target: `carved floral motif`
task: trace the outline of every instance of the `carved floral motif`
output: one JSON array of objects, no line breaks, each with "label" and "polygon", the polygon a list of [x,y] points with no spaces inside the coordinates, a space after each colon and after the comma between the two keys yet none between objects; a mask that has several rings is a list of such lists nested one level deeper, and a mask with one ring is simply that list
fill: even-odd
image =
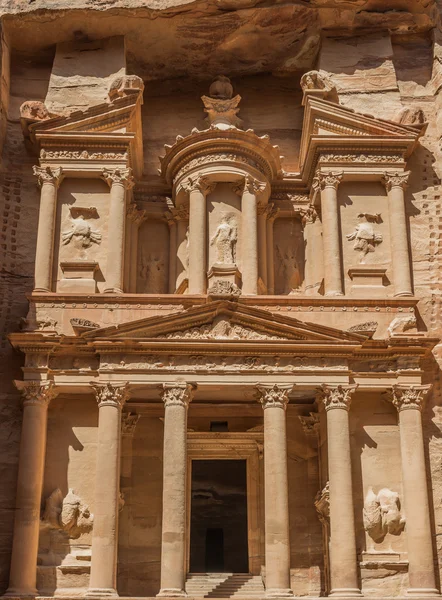
[{"label": "carved floral motif", "polygon": [[364,528],[375,542],[379,543],[383,541],[388,532],[393,535],[399,535],[403,529],[405,524],[405,518],[401,515],[399,494],[387,488],[381,489],[377,495],[370,486],[364,502],[363,514]]},{"label": "carved floral motif", "polygon": [[212,182],[208,177],[202,176],[189,176],[186,180],[182,182],[182,186],[185,191],[190,194],[191,192],[198,191],[203,194],[206,195],[210,194],[216,188],[216,183]]},{"label": "carved floral motif", "polygon": [[170,406],[181,406],[187,408],[192,399],[193,393],[196,386],[191,383],[178,383],[168,384],[164,383],[162,387],[162,391],[161,396],[166,408]]},{"label": "carved floral motif", "polygon": [[54,168],[49,166],[39,167],[41,166],[33,166],[33,174],[37,177],[37,181],[40,188],[44,183],[50,183],[56,187],[60,184],[63,172],[61,167]]},{"label": "carved floral motif", "polygon": [[25,406],[34,405],[43,407],[47,407],[52,399],[55,398],[58,392],[53,381],[38,382],[34,381],[30,381],[19,386],[23,397],[23,405]]},{"label": "carved floral motif", "polygon": [[191,160],[182,167],[178,172],[175,178],[177,181],[186,173],[194,168],[208,164],[222,162],[233,162],[245,164],[253,167],[264,173],[263,168],[255,161],[239,154],[223,152],[225,153],[219,152],[220,153],[206,154],[198,157]]},{"label": "carved floral motif", "polygon": [[289,401],[288,395],[293,387],[293,384],[281,385],[276,384],[272,385],[262,385],[258,384],[256,387],[257,393],[256,395],[258,400],[262,405],[263,409],[274,408],[281,408],[285,410]]},{"label": "carved floral motif", "polygon": [[406,172],[385,172],[382,178],[382,181],[386,188],[388,193],[393,187],[397,187],[405,189],[407,185],[410,173],[410,171]]},{"label": "carved floral motif", "polygon": [[321,153],[318,158],[318,162],[331,162],[354,163],[354,162],[361,163],[392,163],[403,162],[404,159],[402,154],[378,154],[346,153]]},{"label": "carved floral motif", "polygon": [[327,187],[331,187],[337,189],[339,184],[342,180],[343,176],[343,171],[336,172],[328,171],[330,172],[325,172],[317,170],[311,186],[315,189],[319,189],[323,190]]},{"label": "carved floral motif", "polygon": [[97,384],[91,383],[90,385],[94,391],[99,409],[103,406],[114,406],[117,408],[121,409],[129,397],[129,387],[127,383],[123,385],[114,385],[110,383],[102,384]]},{"label": "carved floral motif", "polygon": [[318,390],[318,399],[323,402],[326,411],[333,409],[340,409],[349,410],[351,402],[351,398],[358,386],[357,384],[331,386],[324,384]]},{"label": "carved floral motif", "polygon": [[111,188],[113,184],[119,184],[124,186],[127,190],[132,188],[134,185],[134,180],[131,168],[120,168],[110,169],[106,168],[102,170],[102,176]]},{"label": "carved floral motif", "polygon": [[431,384],[423,385],[416,385],[398,384],[389,389],[387,393],[388,398],[398,410],[400,412],[404,410],[417,410],[422,411],[424,405],[425,397],[431,389]]},{"label": "carved floral motif", "polygon": [[119,160],[123,161],[128,159],[128,153],[126,152],[121,153],[115,152],[90,152],[86,150],[79,151],[63,150],[48,150],[42,149],[40,152],[40,159],[47,160],[57,159],[80,160]]}]

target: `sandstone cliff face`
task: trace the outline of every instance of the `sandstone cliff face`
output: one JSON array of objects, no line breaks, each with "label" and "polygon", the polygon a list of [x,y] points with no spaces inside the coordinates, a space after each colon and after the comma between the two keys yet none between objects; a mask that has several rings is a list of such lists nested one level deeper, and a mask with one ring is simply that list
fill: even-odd
[{"label": "sandstone cliff face", "polygon": [[[404,105],[422,109],[429,126],[410,162],[413,174],[407,196],[415,293],[419,298],[419,328],[435,337],[442,337],[442,190],[441,118],[442,40],[438,7],[432,0],[403,0],[399,10],[394,0],[314,0],[310,3],[278,0],[78,0],[71,9],[64,0],[4,0],[0,2],[0,14],[5,35],[2,46],[3,57],[11,55],[10,75],[7,60],[2,67],[1,110],[5,131],[0,178],[0,267],[0,450],[0,593],[7,588],[21,417],[19,399],[11,380],[20,378],[22,358],[13,352],[5,336],[18,329],[27,312],[26,294],[32,291],[39,195],[31,169],[36,160],[23,138],[19,120],[19,106],[28,99],[44,101],[52,88],[58,95],[53,104],[54,110],[63,104],[63,89],[70,89],[64,69],[54,75],[53,68],[56,44],[125,36],[127,63],[124,68],[144,78],[146,85],[144,110],[145,176],[155,181],[162,146],[204,122],[199,99],[211,77],[221,72],[230,75],[244,99],[241,116],[259,135],[268,133],[285,155],[284,169],[296,172],[302,117],[301,95],[298,82],[302,73],[316,67],[327,71],[337,88],[342,105],[385,119],[392,119]],[[424,418],[431,480],[437,551],[442,577],[442,505],[442,399],[440,369],[442,365],[442,345],[438,345],[428,365],[428,380],[435,388]],[[84,85],[85,94],[78,102],[78,108],[103,101],[99,72],[88,74],[91,86]],[[157,549],[151,548],[148,564],[158,560]],[[118,63],[113,73],[123,69]]]}]

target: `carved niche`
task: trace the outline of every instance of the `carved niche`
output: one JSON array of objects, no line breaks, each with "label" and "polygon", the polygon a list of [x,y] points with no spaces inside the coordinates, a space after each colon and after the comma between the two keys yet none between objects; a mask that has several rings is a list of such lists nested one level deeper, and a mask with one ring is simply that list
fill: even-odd
[{"label": "carved niche", "polygon": [[169,231],[169,227],[165,221],[148,219],[140,227],[138,237],[137,283],[136,289],[137,293],[159,294],[163,294],[168,292]]},{"label": "carved niche", "polygon": [[305,246],[301,221],[295,218],[285,219],[276,219],[274,226],[274,254],[275,276],[275,294],[293,294],[300,293],[304,279],[305,263]]}]

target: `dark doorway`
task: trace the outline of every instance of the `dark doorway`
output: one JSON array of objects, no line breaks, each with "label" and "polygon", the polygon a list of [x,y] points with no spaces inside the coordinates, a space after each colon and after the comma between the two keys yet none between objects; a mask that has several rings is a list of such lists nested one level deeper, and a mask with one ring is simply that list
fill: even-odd
[{"label": "dark doorway", "polygon": [[246,460],[192,460],[190,555],[190,572],[197,573],[231,572],[248,573],[248,546]]}]

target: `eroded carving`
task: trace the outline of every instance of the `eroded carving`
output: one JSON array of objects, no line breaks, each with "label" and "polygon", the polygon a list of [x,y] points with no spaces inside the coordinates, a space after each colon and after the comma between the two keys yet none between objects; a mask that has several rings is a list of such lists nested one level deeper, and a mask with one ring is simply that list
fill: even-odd
[{"label": "eroded carving", "polygon": [[360,261],[362,264],[367,254],[375,251],[375,247],[383,241],[383,238],[381,234],[375,231],[373,224],[376,223],[378,224],[382,222],[380,213],[373,214],[369,213],[360,213],[357,215],[358,223],[352,233],[346,235],[347,241],[355,241],[353,249],[361,253]]},{"label": "eroded carving", "polygon": [[274,335],[261,333],[237,324],[233,324],[223,316],[219,316],[214,319],[213,323],[167,334],[166,338],[171,339],[236,339],[265,340],[276,340],[285,338]]},{"label": "eroded carving", "polygon": [[387,397],[393,404],[399,412],[405,410],[417,410],[422,411],[425,399],[432,386],[431,384],[423,385],[416,385],[398,384],[395,385],[387,391]]},{"label": "eroded carving", "polygon": [[382,181],[388,193],[393,187],[398,187],[404,190],[407,186],[410,173],[410,171],[406,172],[385,172],[382,178]]},{"label": "eroded carving", "polygon": [[348,411],[350,407],[352,395],[356,390],[358,386],[357,384],[330,386],[324,383],[318,390],[317,394],[318,400],[322,401],[326,410],[327,411],[333,409],[343,409]]},{"label": "eroded carving", "polygon": [[20,385],[20,390],[23,397],[23,406],[33,405],[36,406],[47,407],[53,398],[55,398],[58,392],[53,381],[38,382],[34,381],[30,381]]},{"label": "eroded carving", "polygon": [[237,115],[239,111],[238,107],[241,100],[241,96],[237,95],[233,98],[233,88],[229,78],[224,76],[218,76],[211,85],[209,91],[209,96],[202,96],[202,100],[204,105],[204,109],[207,114],[207,121],[210,126],[220,129],[228,129],[234,127],[241,128],[242,122]]},{"label": "eroded carving", "polygon": [[131,168],[120,168],[110,169],[106,168],[102,170],[102,177],[111,188],[113,184],[121,185],[127,190],[131,189],[134,185],[134,180]]},{"label": "eroded carving", "polygon": [[230,282],[226,280],[217,280],[208,290],[208,296],[215,298],[228,298],[233,300],[238,299],[241,294],[240,288],[234,283]]},{"label": "eroded carving", "polygon": [[402,107],[392,120],[403,125],[423,125],[425,122],[425,117],[424,113],[422,109],[417,107]]},{"label": "eroded carving", "polygon": [[46,500],[42,523],[50,528],[63,530],[68,534],[69,538],[75,539],[92,530],[94,517],[90,512],[89,508],[77,494],[70,488],[67,495],[63,498],[61,490],[57,488],[50,495]]},{"label": "eroded carving", "polygon": [[41,167],[37,166],[33,166],[33,173],[37,178],[37,182],[40,188],[44,183],[49,183],[58,188],[62,178],[63,172],[61,167],[55,168],[48,166]]},{"label": "eroded carving", "polygon": [[121,421],[122,433],[124,435],[128,435],[133,436],[135,432],[136,426],[140,418],[140,415],[135,413],[122,413],[122,423]]},{"label": "eroded carving", "polygon": [[364,503],[363,514],[364,528],[373,540],[378,543],[383,541],[388,532],[393,535],[399,535],[403,529],[405,524],[405,519],[401,513],[400,506],[399,494],[387,488],[382,488],[376,495],[371,486],[368,490]]},{"label": "eroded carving", "polygon": [[93,390],[94,391],[99,408],[103,406],[114,406],[117,408],[121,409],[129,397],[129,386],[127,383],[123,385],[114,385],[110,383],[100,384],[91,383],[90,385]]},{"label": "eroded carving", "polygon": [[183,188],[186,192],[190,194],[191,192],[198,191],[203,194],[206,195],[210,194],[216,187],[216,183],[212,182],[208,177],[202,176],[196,175],[198,176],[190,176],[184,181],[181,184]]},{"label": "eroded carving", "polygon": [[312,186],[315,190],[319,189],[322,190],[328,187],[332,188],[337,189],[343,177],[343,171],[334,172],[332,171],[325,172],[317,170],[312,182]]},{"label": "eroded carving", "polygon": [[144,82],[139,76],[135,75],[129,75],[125,74],[127,75],[117,76],[111,83],[110,88],[108,94],[111,101],[115,100],[116,98],[134,93],[138,93],[142,94],[144,90]]},{"label": "eroded carving", "polygon": [[256,393],[257,400],[263,405],[263,409],[274,408],[281,408],[286,410],[289,399],[289,394],[293,387],[293,384],[282,385],[278,384],[270,385],[257,384],[255,389],[257,390]]},{"label": "eroded carving", "polygon": [[112,152],[90,152],[86,150],[79,151],[61,150],[48,150],[42,149],[40,152],[40,158],[44,160],[62,159],[75,160],[119,160],[123,161],[128,159],[128,155],[127,152],[122,153]]},{"label": "eroded carving", "polygon": [[405,316],[395,317],[391,322],[388,328],[387,333],[389,337],[417,328],[417,322],[416,318],[414,314],[410,314]]},{"label": "eroded carving", "polygon": [[300,82],[301,87],[304,92],[308,90],[320,90],[325,92],[332,93],[336,94],[336,88],[333,82],[327,72],[322,70],[312,70],[302,75]]},{"label": "eroded carving", "polygon": [[216,252],[216,262],[220,264],[236,264],[237,225],[234,215],[224,214],[221,217],[221,221],[216,230],[210,242],[210,246],[215,246]]},{"label": "eroded carving", "polygon": [[72,225],[69,230],[62,232],[61,236],[62,240],[62,245],[67,245],[74,240],[79,247],[85,248],[89,248],[93,243],[100,244],[102,239],[101,233],[97,230],[93,229],[86,219],[89,218],[96,218],[98,214],[95,207],[86,208],[76,207],[71,207],[70,209]]},{"label": "eroded carving", "polygon": [[329,486],[329,482],[327,482],[324,488],[316,494],[316,497],[314,502],[315,508],[317,512],[318,517],[322,524],[328,526],[329,522],[330,514],[330,501]]},{"label": "eroded carving", "polygon": [[167,384],[165,383],[161,388],[161,396],[166,408],[172,406],[181,406],[187,408],[192,399],[194,390],[196,389],[196,385],[191,383],[177,383]]},{"label": "eroded carving", "polygon": [[352,326],[346,330],[349,332],[360,333],[368,333],[373,334],[376,330],[379,324],[375,321],[368,321]]}]

